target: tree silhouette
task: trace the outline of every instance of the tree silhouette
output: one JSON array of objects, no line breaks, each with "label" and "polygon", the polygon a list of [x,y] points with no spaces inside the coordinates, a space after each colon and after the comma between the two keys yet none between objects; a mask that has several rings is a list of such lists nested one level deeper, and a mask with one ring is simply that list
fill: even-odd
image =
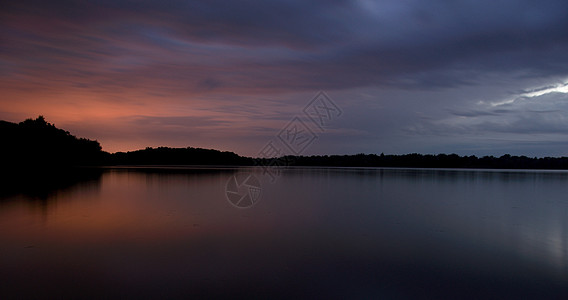
[{"label": "tree silhouette", "polygon": [[507,154],[500,157],[488,156],[481,157],[452,154],[424,155],[416,153],[401,155],[370,154],[307,156],[287,156],[273,159],[243,157],[231,152],[188,147],[187,148],[151,147],[141,150],[111,154],[104,152],[97,141],[73,136],[67,131],[57,128],[40,115],[35,119],[28,119],[17,124],[0,120],[0,136],[2,143],[0,150],[0,159],[4,168],[12,169],[47,168],[51,171],[71,166],[116,165],[242,165],[273,166],[276,159],[279,166],[326,166],[349,167],[408,167],[431,168],[484,168],[507,169],[568,169],[568,157],[531,158],[524,156],[514,156]]},{"label": "tree silhouette", "polygon": [[109,154],[104,153],[98,142],[82,138],[78,138],[72,135],[67,131],[57,128],[52,124],[48,123],[43,116],[39,115],[36,119],[28,119],[18,124],[2,121],[0,124],[0,131],[3,141],[1,157],[4,166],[11,167],[36,167],[57,166],[55,167],[86,165],[94,165],[102,163],[104,156]]}]

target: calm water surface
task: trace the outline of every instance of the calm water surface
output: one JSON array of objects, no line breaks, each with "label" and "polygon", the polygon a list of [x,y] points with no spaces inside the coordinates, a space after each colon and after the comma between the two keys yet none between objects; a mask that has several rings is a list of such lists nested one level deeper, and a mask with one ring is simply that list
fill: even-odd
[{"label": "calm water surface", "polygon": [[[0,196],[0,298],[247,298],[454,299],[499,298],[568,299],[568,172],[517,171],[299,168],[285,170],[274,180],[260,170],[250,168],[186,169],[104,169],[87,176],[71,176],[56,185],[34,182],[12,189],[6,186]],[[249,188],[241,185],[236,191],[228,182],[236,175],[237,182],[251,175],[258,179],[259,200],[250,208],[238,208],[228,201],[226,189],[242,196]]]}]

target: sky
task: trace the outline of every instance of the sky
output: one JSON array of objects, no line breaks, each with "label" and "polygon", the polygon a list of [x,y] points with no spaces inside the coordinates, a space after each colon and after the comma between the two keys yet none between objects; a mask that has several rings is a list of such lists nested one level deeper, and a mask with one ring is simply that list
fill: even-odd
[{"label": "sky", "polygon": [[[568,2],[552,0],[533,1],[517,0],[469,1],[421,0],[239,1],[124,0],[100,1],[51,1],[5,0],[0,5],[0,119],[13,122],[43,115],[47,121],[78,136],[98,140],[105,151],[114,152],[161,146],[213,148],[258,157],[269,144],[283,154],[428,153],[454,153],[462,155],[487,155],[568,156]],[[335,108],[323,124],[304,112],[326,106]],[[311,137],[303,140],[290,140],[291,129]],[[294,142],[302,147],[289,146]]]}]

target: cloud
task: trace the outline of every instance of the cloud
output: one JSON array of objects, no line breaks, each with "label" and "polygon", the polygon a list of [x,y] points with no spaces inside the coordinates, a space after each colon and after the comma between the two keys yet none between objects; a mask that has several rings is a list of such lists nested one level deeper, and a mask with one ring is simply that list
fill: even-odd
[{"label": "cloud", "polygon": [[[347,109],[341,132],[359,132],[350,148],[370,151],[386,144],[394,151],[420,151],[420,140],[406,140],[421,135],[454,137],[454,145],[471,135],[490,137],[494,134],[562,134],[565,84],[568,72],[568,3],[560,0],[535,1],[429,1],[407,0],[261,1],[109,0],[89,2],[75,0],[55,1],[23,0],[3,2],[0,11],[0,87],[4,96],[0,103],[0,116],[52,115],[58,123],[114,119],[131,120],[125,125],[143,133],[145,124],[157,124],[155,135],[148,135],[148,139],[162,137],[161,142],[172,144],[184,136],[183,127],[202,122],[204,130],[215,132],[225,123],[227,135],[243,137],[247,131],[258,136],[254,145],[262,144],[270,128],[277,130],[318,90],[330,91]],[[333,135],[326,143],[342,150],[339,135]],[[370,96],[360,96],[361,90]],[[131,116],[146,116],[136,120]]]},{"label": "cloud", "polygon": [[541,87],[516,95],[512,100],[484,103],[479,103],[472,109],[457,111],[451,111],[448,117],[436,120],[425,120],[406,129],[413,134],[446,135],[477,136],[497,137],[501,134],[506,134],[517,137],[521,136],[526,139],[535,138],[534,134],[547,135],[550,140],[568,140],[568,91],[564,92],[564,84],[554,86]]},{"label": "cloud", "polygon": [[[67,1],[19,3],[11,2],[3,14],[3,35],[9,46],[3,50],[4,55],[17,62],[20,72],[30,72],[32,77],[40,77],[57,67],[64,82],[85,79],[84,85],[131,88],[138,83],[143,86],[153,81],[152,87],[168,85],[193,93],[223,90],[233,93],[245,93],[255,89],[280,92],[288,90],[332,89],[382,85],[397,85],[444,86],[471,83],[471,74],[486,71],[506,72],[521,71],[528,73],[553,75],[564,71],[568,61],[564,54],[568,47],[568,4],[562,1],[547,1],[538,5],[530,1],[503,1],[486,5],[471,2],[449,3],[445,1],[422,2],[376,1],[249,1],[245,2],[207,1],[119,1],[85,4],[80,1]],[[33,56],[35,61],[27,62]]]}]

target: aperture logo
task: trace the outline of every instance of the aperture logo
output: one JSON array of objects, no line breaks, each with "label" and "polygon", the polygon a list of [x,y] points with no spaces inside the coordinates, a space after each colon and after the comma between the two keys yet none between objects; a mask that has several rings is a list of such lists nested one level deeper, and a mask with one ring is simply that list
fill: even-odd
[{"label": "aperture logo", "polygon": [[260,182],[253,174],[249,173],[239,173],[230,177],[226,184],[225,190],[228,201],[234,206],[238,208],[248,208],[252,206],[260,199],[261,191],[261,186]]}]

